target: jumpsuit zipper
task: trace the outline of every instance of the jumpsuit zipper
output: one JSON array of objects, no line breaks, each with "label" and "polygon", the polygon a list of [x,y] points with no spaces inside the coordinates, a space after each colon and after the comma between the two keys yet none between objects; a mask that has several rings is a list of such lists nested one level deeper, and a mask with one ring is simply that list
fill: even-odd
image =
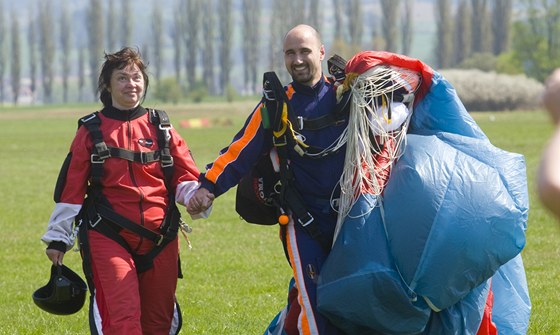
[{"label": "jumpsuit zipper", "polygon": [[[145,221],[143,207],[144,195],[138,186],[133,169],[133,162],[128,161],[129,168],[131,181],[138,191],[140,199],[139,200],[139,208],[138,208],[140,216],[140,225],[143,226],[145,225]],[[130,119],[127,120],[128,140],[128,149],[132,151],[132,135]],[[135,249],[134,248],[134,252],[138,252],[143,243],[144,237],[140,235],[140,239]]]}]

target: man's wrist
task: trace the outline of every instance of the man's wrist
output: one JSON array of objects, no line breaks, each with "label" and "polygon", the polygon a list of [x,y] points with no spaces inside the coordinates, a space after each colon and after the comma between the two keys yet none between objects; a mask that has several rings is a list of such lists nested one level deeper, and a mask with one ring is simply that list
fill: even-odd
[{"label": "man's wrist", "polygon": [[211,193],[215,193],[214,192],[215,185],[211,182],[207,180],[204,176],[201,176],[201,178],[199,178],[199,182],[201,183],[200,188],[204,188],[205,189]]}]

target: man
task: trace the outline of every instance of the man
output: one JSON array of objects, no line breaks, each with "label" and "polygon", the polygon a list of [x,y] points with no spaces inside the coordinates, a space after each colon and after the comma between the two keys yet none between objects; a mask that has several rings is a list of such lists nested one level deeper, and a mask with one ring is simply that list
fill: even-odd
[{"label": "man", "polygon": [[543,104],[551,116],[556,128],[550,141],[542,156],[538,178],[538,194],[545,207],[549,209],[556,217],[560,219],[560,122],[560,69],[557,69],[551,74],[546,83],[546,87],[543,96]]},{"label": "man", "polygon": [[[341,333],[329,321],[318,313],[316,303],[316,283],[320,269],[329,252],[337,219],[337,213],[332,209],[331,200],[337,197],[337,186],[344,164],[344,150],[336,150],[321,158],[313,158],[298,153],[290,147],[288,153],[295,188],[301,195],[305,208],[313,218],[312,224],[320,230],[319,237],[313,238],[299,221],[297,216],[293,212],[289,224],[281,226],[281,237],[288,260],[293,270],[294,284],[289,291],[289,304],[279,324],[285,334],[321,334],[328,335]],[[308,25],[298,25],[290,30],[285,36],[283,46],[285,65],[293,80],[287,87],[287,95],[296,116],[309,120],[333,113],[337,106],[334,82],[324,76],[322,72],[321,64],[325,57],[325,50],[318,32]],[[272,132],[263,128],[261,113],[262,104],[259,104],[228,147],[224,149],[216,160],[207,166],[207,170],[200,178],[201,186],[194,195],[187,207],[189,214],[196,214],[205,210],[212,204],[212,200],[237,184],[250,170],[260,157],[272,149]],[[299,138],[312,147],[327,148],[341,137],[346,126],[347,122],[338,122],[319,129],[296,129]]]}]

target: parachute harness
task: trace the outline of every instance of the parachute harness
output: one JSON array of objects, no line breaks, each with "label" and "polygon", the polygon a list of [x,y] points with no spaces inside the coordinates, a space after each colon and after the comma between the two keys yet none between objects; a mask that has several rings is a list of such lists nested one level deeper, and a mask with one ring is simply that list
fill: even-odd
[{"label": "parachute harness", "polygon": [[352,94],[348,126],[346,134],[346,151],[345,166],[339,182],[341,191],[338,213],[338,220],[335,232],[334,242],[342,224],[360,195],[366,193],[380,197],[388,180],[389,174],[392,166],[403,153],[406,145],[406,135],[413,109],[414,93],[419,86],[421,78],[418,72],[398,67],[387,65],[380,65],[372,68],[359,75],[350,73],[337,93],[342,93],[350,88]]}]

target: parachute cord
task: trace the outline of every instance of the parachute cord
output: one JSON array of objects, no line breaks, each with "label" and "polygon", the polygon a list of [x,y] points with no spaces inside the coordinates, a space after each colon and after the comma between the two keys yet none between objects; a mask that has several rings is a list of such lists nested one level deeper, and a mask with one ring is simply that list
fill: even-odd
[{"label": "parachute cord", "polygon": [[[389,66],[378,66],[357,77],[350,85],[352,93],[346,139],[346,150],[345,165],[339,183],[341,193],[339,203],[337,225],[335,230],[338,234],[342,224],[360,195],[365,193],[377,196],[381,195],[389,178],[388,174],[396,161],[403,153],[406,145],[406,134],[412,113],[413,101],[406,104],[409,112],[401,124],[392,125],[395,111],[391,110],[395,91],[403,87],[410,82],[402,77],[411,75],[412,81],[420,75],[416,72]],[[392,129],[390,125],[398,128]]]}]

